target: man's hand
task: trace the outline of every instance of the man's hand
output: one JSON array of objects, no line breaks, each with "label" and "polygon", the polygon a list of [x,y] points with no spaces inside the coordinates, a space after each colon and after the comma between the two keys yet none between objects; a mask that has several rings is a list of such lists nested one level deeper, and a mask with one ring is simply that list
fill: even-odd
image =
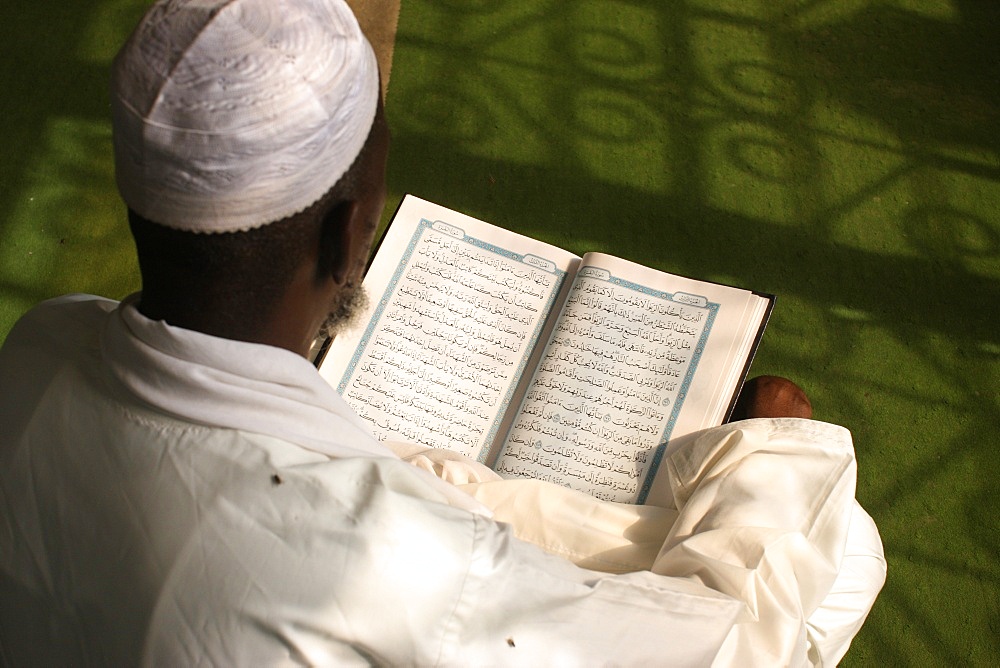
[{"label": "man's hand", "polygon": [[779,417],[812,418],[811,403],[803,390],[793,382],[785,378],[774,376],[760,376],[746,382],[740,394],[730,421],[735,421],[752,418],[775,418]]}]

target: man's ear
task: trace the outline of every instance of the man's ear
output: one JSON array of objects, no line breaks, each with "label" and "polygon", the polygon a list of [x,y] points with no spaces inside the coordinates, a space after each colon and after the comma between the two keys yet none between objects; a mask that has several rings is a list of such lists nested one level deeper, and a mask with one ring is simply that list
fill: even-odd
[{"label": "man's ear", "polygon": [[324,216],[321,222],[322,227],[320,241],[319,265],[317,269],[318,278],[331,277],[337,285],[343,286],[348,280],[352,268],[357,261],[354,257],[355,237],[363,226],[363,221],[359,220],[362,208],[357,200],[339,202]]}]

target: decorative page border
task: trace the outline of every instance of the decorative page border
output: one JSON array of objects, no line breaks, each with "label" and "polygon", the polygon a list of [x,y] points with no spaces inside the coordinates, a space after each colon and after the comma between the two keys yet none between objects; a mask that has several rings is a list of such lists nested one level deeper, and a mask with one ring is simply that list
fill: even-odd
[{"label": "decorative page border", "polygon": [[637,503],[643,505],[651,489],[652,485],[683,404],[685,400],[721,305],[700,296],[687,293],[670,293],[649,288],[611,275],[607,282],[646,295],[708,310],[708,316],[702,334],[695,346],[691,361],[686,375],[682,382],[672,411],[660,439],[660,443],[656,448],[647,473],[639,492]]}]

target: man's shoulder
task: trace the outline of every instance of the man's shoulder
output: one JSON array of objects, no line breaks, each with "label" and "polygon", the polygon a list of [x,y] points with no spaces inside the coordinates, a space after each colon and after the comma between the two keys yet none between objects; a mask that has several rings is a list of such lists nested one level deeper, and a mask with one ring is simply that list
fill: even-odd
[{"label": "man's shoulder", "polygon": [[23,321],[32,322],[39,319],[46,321],[54,319],[60,319],[77,322],[86,322],[90,319],[102,317],[119,306],[121,302],[100,296],[82,293],[70,293],[42,301],[27,312],[19,322]]},{"label": "man's shoulder", "polygon": [[70,345],[91,333],[96,335],[109,312],[117,308],[119,302],[94,295],[80,294],[68,294],[41,302],[26,313],[17,321],[4,342],[3,350],[17,347],[32,348],[55,345],[59,347]]},{"label": "man's shoulder", "polygon": [[21,317],[11,330],[0,348],[0,378],[13,386],[41,383],[66,365],[78,366],[86,359],[96,359],[100,353],[100,335],[109,313],[117,308],[118,302],[90,295],[74,294],[51,299],[37,305]]}]

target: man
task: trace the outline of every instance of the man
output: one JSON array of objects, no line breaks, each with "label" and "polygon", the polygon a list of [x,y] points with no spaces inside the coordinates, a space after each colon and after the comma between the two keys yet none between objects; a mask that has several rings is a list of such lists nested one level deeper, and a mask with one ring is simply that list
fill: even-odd
[{"label": "man", "polygon": [[[556,518],[532,539],[548,551],[514,537],[537,529],[500,500],[512,487],[497,481],[460,489],[402,460],[368,434],[363,423],[304,358],[319,327],[341,322],[350,311],[382,206],[387,139],[373,54],[343,0],[164,0],[151,9],[115,61],[113,89],[116,172],[140,259],[144,290],[120,303],[77,294],[42,304],[17,323],[0,352],[0,504],[0,655],[10,664],[138,663],[252,665],[282,663],[489,664],[598,663],[699,665],[753,661],[792,664],[836,662],[865,617],[882,579],[851,596],[849,620],[824,620],[855,579],[845,578],[853,528],[869,526],[853,501],[854,458],[846,430],[809,421],[806,398],[785,381],[760,381],[747,416],[798,415],[798,419],[758,419],[703,433],[671,447],[666,509],[609,505],[541,485],[541,508],[606,517],[613,529],[605,538]],[[629,535],[645,528],[655,536],[650,553]]]}]

